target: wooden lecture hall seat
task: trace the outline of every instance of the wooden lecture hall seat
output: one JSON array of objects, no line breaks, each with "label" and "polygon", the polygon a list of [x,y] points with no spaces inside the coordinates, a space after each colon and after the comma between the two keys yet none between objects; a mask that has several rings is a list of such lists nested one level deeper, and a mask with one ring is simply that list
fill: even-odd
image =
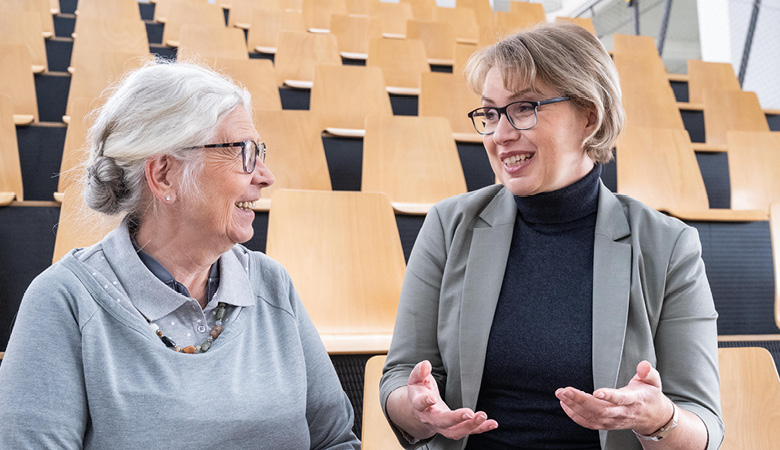
[{"label": "wooden lecture hall seat", "polygon": [[[770,204],[774,202],[780,202],[780,132],[774,132],[728,131],[727,136],[729,167],[729,174],[731,185],[731,209],[754,209],[761,210],[768,214]],[[775,261],[776,266],[780,261]]]},{"label": "wooden lecture hall seat", "polygon": [[770,208],[770,226],[773,260],[775,261],[774,266],[775,304],[775,322],[779,329],[780,327],[780,201],[771,203]]},{"label": "wooden lecture hall seat", "polygon": [[114,0],[110,1],[100,0],[78,0],[76,12],[77,19],[83,17],[101,18],[107,20],[116,18],[141,20],[140,11],[138,5],[137,0]]},{"label": "wooden lecture hall seat", "polygon": [[378,38],[370,40],[368,58],[365,64],[370,67],[379,67],[383,71],[387,91],[392,94],[405,95],[419,95],[420,89],[420,77],[422,73],[431,72],[423,42],[417,39],[394,39]]},{"label": "wooden lecture hall seat", "polygon": [[347,14],[347,6],[345,0],[302,0],[302,11],[307,29],[312,32],[328,33],[330,29],[330,17],[334,14]]},{"label": "wooden lecture hall seat", "polygon": [[687,64],[689,103],[696,104],[702,104],[704,101],[704,91],[708,89],[725,90],[742,91],[739,82],[734,72],[733,66],[729,63],[704,62],[700,60],[688,59]]},{"label": "wooden lecture hall seat", "polygon": [[341,65],[341,59],[336,38],[333,34],[325,33],[292,32],[281,31],[278,37],[278,47],[274,61],[277,78],[277,84],[302,89],[311,89],[314,77],[314,67],[319,64],[326,65]]},{"label": "wooden lecture hall seat", "polygon": [[180,29],[179,46],[177,50],[177,60],[188,60],[202,58],[217,59],[249,59],[246,43],[243,30],[236,28],[227,28],[222,25],[210,26],[185,24]]},{"label": "wooden lecture hall seat", "polygon": [[415,19],[407,22],[407,30],[406,39],[418,39],[422,41],[424,46],[428,63],[434,65],[439,65],[452,66],[454,63],[454,46],[456,42],[454,31],[452,25],[445,22]]},{"label": "wooden lecture hall seat", "polygon": [[255,210],[268,210],[273,192],[280,189],[331,190],[331,181],[317,117],[309,111],[285,110],[283,111],[255,111],[254,121],[262,142],[266,144],[267,152],[266,163],[274,175],[276,180],[273,185],[260,191],[261,200]]},{"label": "wooden lecture hall seat", "polygon": [[280,263],[287,269],[302,300],[329,353],[379,353],[388,351],[393,329],[405,266],[403,253],[394,214],[389,200],[385,194],[339,191],[277,190],[273,195],[269,221],[266,253]]},{"label": "wooden lecture hall seat", "polygon": [[331,16],[330,32],[336,37],[341,58],[349,59],[364,60],[368,58],[369,44],[369,40],[377,38],[381,38],[381,29],[379,20],[368,16],[361,16],[335,14]]},{"label": "wooden lecture hall seat", "polygon": [[719,348],[718,353],[721,388],[721,404],[724,424],[727,430],[720,450],[774,450],[780,442],[780,429],[777,425],[780,421],[780,379],[773,359],[766,349],[753,347]]},{"label": "wooden lecture hall seat", "polygon": [[15,200],[20,201],[24,200],[21,168],[20,163],[16,132],[14,122],[12,102],[11,98],[5,95],[0,95],[0,207],[6,206]]},{"label": "wooden lecture hall seat", "polygon": [[3,0],[3,12],[12,16],[22,11],[35,13],[40,17],[42,36],[47,39],[54,37],[54,23],[49,0]]},{"label": "wooden lecture hall seat", "polygon": [[722,151],[727,151],[727,131],[746,131],[769,132],[769,126],[764,112],[761,108],[757,95],[753,92],[747,92],[739,90],[708,89],[703,90],[703,99],[705,136],[707,147],[697,150]]},{"label": "wooden lecture hall seat", "polygon": [[16,11],[10,14],[6,13],[0,14],[0,42],[5,45],[21,45],[26,46],[30,54],[30,59],[31,63],[30,68],[34,73],[41,73],[48,70],[48,65],[46,51],[40,16],[38,12],[24,11]]},{"label": "wooden lecture hall seat", "polygon": [[379,386],[386,357],[385,355],[377,355],[371,357],[367,362],[365,368],[365,377],[363,403],[362,428],[362,434],[361,438],[363,450],[401,450],[402,448],[384,416],[380,401]]},{"label": "wooden lecture hall seat", "polygon": [[220,26],[225,27],[224,15],[221,8],[216,5],[198,1],[180,0],[167,0],[168,8],[165,24],[163,31],[163,44],[172,47],[178,47],[181,27],[186,24],[188,25],[207,26]]},{"label": "wooden lecture hall seat", "polygon": [[223,72],[242,85],[252,94],[253,111],[282,111],[282,106],[279,90],[276,84],[276,76],[272,61],[265,59],[229,59],[221,58],[212,66],[217,70]]},{"label": "wooden lecture hall seat", "polygon": [[73,47],[70,65],[68,72],[73,73],[75,66],[84,62],[88,63],[93,54],[100,52],[112,52],[119,51],[128,53],[139,54],[149,53],[149,43],[144,22],[139,19],[134,19],[117,18],[109,20],[102,17],[90,16],[80,17],[76,21],[73,37]]},{"label": "wooden lecture hall seat", "polygon": [[396,213],[425,215],[433,204],[450,197],[467,192],[465,179],[449,122],[441,117],[374,116],[368,116],[366,120],[366,132],[363,145],[362,192],[382,192],[389,196]]},{"label": "wooden lecture hall seat", "polygon": [[421,88],[418,100],[418,115],[422,117],[444,117],[448,119],[453,132],[453,138],[457,141],[461,142],[482,143],[482,136],[475,131],[471,120],[466,113],[481,106],[480,97],[466,83],[464,77],[453,73],[428,72],[421,75]]},{"label": "wooden lecture hall seat", "polygon": [[450,24],[455,36],[456,42],[477,45],[479,38],[479,27],[474,10],[470,8],[457,6],[453,8],[443,7],[438,7],[436,11],[436,16],[439,21]]},{"label": "wooden lecture hall seat", "polygon": [[87,207],[82,198],[81,185],[74,183],[65,190],[62,205],[60,211],[60,217],[57,232],[52,263],[57,262],[70,251],[75,248],[87,247],[98,242],[109,232],[118,226],[121,221],[121,216],[109,216],[93,211]]},{"label": "wooden lecture hall seat", "polygon": [[566,22],[575,24],[587,30],[593,34],[597,35],[593,22],[592,18],[588,17],[566,17],[560,16],[556,17],[556,21],[561,22]]},{"label": "wooden lecture hall seat", "polygon": [[400,0],[401,3],[407,3],[411,6],[413,19],[418,20],[437,20],[436,15],[437,5],[435,0]]},{"label": "wooden lecture hall seat", "polygon": [[29,52],[25,46],[20,44],[12,45],[0,44],[0,95],[5,95],[10,98],[13,123],[17,125],[28,125],[39,121],[37,98],[34,76],[31,70],[31,58]]},{"label": "wooden lecture hall seat", "polygon": [[379,1],[375,1],[370,3],[369,16],[376,18],[380,21],[381,30],[384,37],[389,38],[404,39],[406,35],[406,25],[407,21],[413,19],[412,10],[410,3],[388,3]]},{"label": "wooden lecture hall seat", "polygon": [[341,136],[362,137],[365,132],[365,117],[372,114],[387,115],[393,115],[389,96],[385,89],[384,77],[380,68],[376,67],[319,65],[315,69],[314,83],[311,91],[310,110],[318,116],[321,128],[332,135]]},{"label": "wooden lecture hall seat", "polygon": [[95,118],[88,116],[93,107],[93,100],[90,98],[75,98],[71,100],[72,108],[72,114],[67,128],[60,169],[59,174],[57,192],[54,193],[54,199],[62,203],[62,195],[68,186],[78,181],[79,175],[76,168],[86,160],[88,156],[87,141],[87,132],[92,123]]},{"label": "wooden lecture hall seat", "polygon": [[247,39],[247,46],[250,53],[254,53],[275,54],[278,47],[278,36],[281,31],[306,32],[305,23],[301,11],[291,11],[255,9],[251,17],[250,26]]}]

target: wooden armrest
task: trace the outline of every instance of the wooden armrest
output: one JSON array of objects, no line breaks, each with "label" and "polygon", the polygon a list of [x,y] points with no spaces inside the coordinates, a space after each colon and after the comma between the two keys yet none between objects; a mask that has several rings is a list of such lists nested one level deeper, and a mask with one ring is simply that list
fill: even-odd
[{"label": "wooden armrest", "polygon": [[374,334],[370,335],[364,334],[357,334],[353,335],[341,334],[337,335],[333,334],[320,334],[320,337],[326,349],[329,354],[349,354],[372,353],[385,353],[389,350],[392,334]]},{"label": "wooden armrest", "polygon": [[406,38],[405,34],[393,33],[384,33],[381,35],[385,38],[390,39],[404,39]]},{"label": "wooden armrest", "polygon": [[249,24],[251,23],[236,23],[235,22],[234,27],[237,28],[244,30],[249,30],[251,25]]},{"label": "wooden armrest", "polygon": [[477,40],[462,38],[457,38],[456,41],[456,43],[473,45],[478,45],[478,41]]},{"label": "wooden armrest", "polygon": [[766,115],[780,115],[780,109],[773,109],[769,108],[771,109],[765,109],[763,110]]},{"label": "wooden armrest", "polygon": [[257,52],[265,54],[275,54],[277,51],[277,47],[261,46],[256,46],[255,49]]},{"label": "wooden armrest", "polygon": [[285,80],[284,83],[287,86],[298,89],[310,90],[313,86],[313,82],[304,80]]},{"label": "wooden armrest", "polygon": [[700,103],[678,102],[677,101],[677,105],[678,109],[682,110],[693,111],[703,111],[704,109],[704,105]]},{"label": "wooden armrest", "polygon": [[447,66],[453,66],[454,64],[454,60],[452,59],[446,59],[428,58],[427,60],[428,64],[434,65]]},{"label": "wooden armrest", "polygon": [[54,200],[59,203],[62,203],[64,199],[64,192],[54,192],[53,195]]},{"label": "wooden armrest", "polygon": [[271,199],[269,198],[262,198],[258,200],[255,203],[254,207],[252,209],[255,211],[262,212],[266,212],[270,210],[271,203]]},{"label": "wooden armrest", "polygon": [[340,52],[340,56],[346,59],[361,60],[367,60],[367,53],[344,52],[343,52]]},{"label": "wooden armrest", "polygon": [[433,204],[425,203],[414,203],[392,202],[392,207],[396,213],[411,215],[426,215]]},{"label": "wooden armrest", "polygon": [[165,42],[165,46],[177,48],[180,46],[180,41],[174,40],[169,40]]},{"label": "wooden armrest", "polygon": [[65,114],[62,118],[63,123],[68,124],[70,123],[70,116],[66,115]]},{"label": "wooden armrest", "polygon": [[728,149],[725,145],[715,145],[703,143],[696,142],[692,142],[691,144],[694,151],[701,152],[726,152]]},{"label": "wooden armrest", "polygon": [[418,88],[395,87],[391,86],[387,86],[386,89],[388,93],[397,95],[418,96],[420,95],[420,89]]},{"label": "wooden armrest", "polygon": [[669,73],[668,72],[667,77],[670,82],[674,81],[675,82],[689,82],[689,76],[686,74],[681,74]]},{"label": "wooden armrest", "polygon": [[6,206],[12,203],[16,197],[15,193],[13,192],[0,192],[0,206]]},{"label": "wooden armrest", "polygon": [[666,210],[669,214],[682,220],[702,221],[723,222],[740,222],[763,221],[768,220],[768,212],[761,210],[743,210],[721,209],[709,209],[707,210]]},{"label": "wooden armrest", "polygon": [[483,136],[475,133],[459,133],[453,132],[453,137],[456,142],[477,143],[483,143]]},{"label": "wooden armrest", "polygon": [[312,33],[326,34],[331,32],[330,31],[329,29],[319,28],[308,28],[308,31]]},{"label": "wooden armrest", "polygon": [[365,137],[365,129],[351,129],[330,127],[325,129],[325,132],[331,135],[339,137],[361,138]]},{"label": "wooden armrest", "polygon": [[17,125],[29,125],[33,123],[34,121],[34,117],[33,115],[21,114],[13,114],[14,124]]},{"label": "wooden armrest", "polygon": [[767,335],[718,335],[718,342],[733,342],[756,341],[780,341],[780,334],[771,334]]},{"label": "wooden armrest", "polygon": [[43,65],[33,65],[32,64],[31,69],[34,74],[40,74],[44,72],[45,68]]}]

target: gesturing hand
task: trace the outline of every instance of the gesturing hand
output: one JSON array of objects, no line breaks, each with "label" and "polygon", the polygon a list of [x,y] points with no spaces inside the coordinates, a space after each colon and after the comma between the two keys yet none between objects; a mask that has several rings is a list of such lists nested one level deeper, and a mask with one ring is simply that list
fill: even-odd
[{"label": "gesturing hand", "polygon": [[558,389],[555,394],[566,414],[578,424],[589,429],[602,430],[632,429],[638,433],[646,435],[653,433],[670,420],[674,412],[672,402],[662,393],[660,373],[645,360],[637,365],[636,374],[625,387],[618,389],[601,388],[596,390],[592,395],[571,387]]},{"label": "gesturing hand", "polygon": [[431,364],[427,361],[422,361],[415,366],[409,377],[407,389],[407,395],[416,419],[423,423],[429,432],[428,438],[438,433],[450,439],[457,440],[471,434],[476,434],[495,429],[498,425],[495,420],[489,420],[484,412],[474,412],[468,408],[462,408],[452,411],[441,398],[436,381],[431,373]]}]

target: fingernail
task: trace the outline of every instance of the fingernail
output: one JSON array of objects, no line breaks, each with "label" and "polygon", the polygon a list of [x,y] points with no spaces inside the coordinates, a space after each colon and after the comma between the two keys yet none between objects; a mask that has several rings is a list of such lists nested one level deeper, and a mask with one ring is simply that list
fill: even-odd
[{"label": "fingernail", "polygon": [[572,398],[574,397],[574,393],[572,391],[566,390],[565,389],[564,394],[567,398]]},{"label": "fingernail", "polygon": [[601,399],[605,397],[605,393],[603,392],[599,392],[594,396],[597,398]]},{"label": "fingernail", "polygon": [[467,412],[462,415],[462,419],[465,420],[469,420],[473,418],[473,416],[472,414]]},{"label": "fingernail", "polygon": [[487,418],[486,414],[480,413],[478,415],[477,413],[476,420],[479,424],[480,423],[484,422]]}]

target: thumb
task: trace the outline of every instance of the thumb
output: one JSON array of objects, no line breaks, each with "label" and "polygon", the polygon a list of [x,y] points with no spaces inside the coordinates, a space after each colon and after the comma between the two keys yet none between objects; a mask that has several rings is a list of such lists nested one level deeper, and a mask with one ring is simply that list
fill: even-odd
[{"label": "thumb", "polygon": [[425,382],[427,378],[431,375],[432,367],[429,361],[425,360],[418,363],[414,368],[410,374],[408,382],[409,385],[416,384],[421,384]]},{"label": "thumb", "polygon": [[637,365],[637,377],[643,382],[659,388],[661,387],[661,382],[660,373],[655,369],[652,366],[648,361],[644,360]]}]

